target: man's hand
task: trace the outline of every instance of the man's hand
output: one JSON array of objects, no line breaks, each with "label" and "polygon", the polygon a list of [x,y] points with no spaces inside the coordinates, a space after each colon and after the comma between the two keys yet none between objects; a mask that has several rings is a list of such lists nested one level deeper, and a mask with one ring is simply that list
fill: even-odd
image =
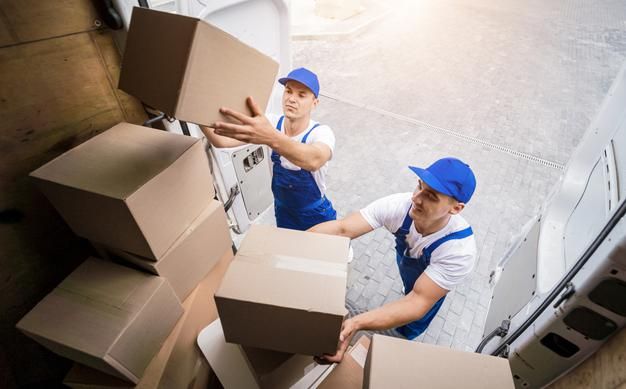
[{"label": "man's hand", "polygon": [[340,335],[338,347],[336,353],[332,355],[325,354],[324,356],[320,357],[315,357],[315,361],[320,364],[326,364],[337,363],[341,362],[349,345],[351,340],[355,334],[358,330],[356,323],[353,318],[349,318],[343,322],[342,329]]},{"label": "man's hand", "polygon": [[240,123],[240,124],[221,122],[216,122],[210,127],[214,128],[217,135],[229,137],[246,143],[259,144],[263,144],[272,147],[280,135],[263,114],[258,106],[251,97],[247,97],[246,102],[253,115],[252,117],[225,107],[220,108],[220,113]]}]

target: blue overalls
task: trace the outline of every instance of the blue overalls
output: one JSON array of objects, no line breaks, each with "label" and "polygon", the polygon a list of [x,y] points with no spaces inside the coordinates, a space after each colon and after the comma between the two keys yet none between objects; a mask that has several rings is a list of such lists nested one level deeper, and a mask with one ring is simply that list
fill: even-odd
[{"label": "blue overalls", "polygon": [[[333,208],[332,204],[320,191],[311,172],[303,169],[297,170],[291,170],[283,168],[280,161],[280,155],[272,150],[271,159],[273,163],[272,191],[275,199],[275,212],[276,222],[278,227],[304,231],[313,226],[323,222],[336,219],[336,212]],[[319,124],[315,124],[304,136],[301,142],[305,144],[308,137]],[[284,115],[277,122],[276,130],[281,131]]]},{"label": "blue overalls", "polygon": [[[431,256],[434,250],[444,243],[450,240],[467,238],[473,234],[471,227],[447,235],[437,240],[422,250],[422,254],[417,258],[410,257],[406,238],[409,232],[412,221],[408,211],[401,227],[394,233],[396,244],[396,258],[399,270],[404,286],[405,294],[410,293],[413,289],[416,281],[430,263]],[[420,319],[397,328],[395,329],[408,339],[413,339],[423,333],[436,315],[446,297],[444,296],[434,304],[430,310]]]}]

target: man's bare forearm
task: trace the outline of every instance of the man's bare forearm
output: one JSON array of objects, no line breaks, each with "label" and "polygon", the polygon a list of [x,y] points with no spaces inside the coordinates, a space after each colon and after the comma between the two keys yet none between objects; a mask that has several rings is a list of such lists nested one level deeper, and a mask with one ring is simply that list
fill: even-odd
[{"label": "man's bare forearm", "polygon": [[353,239],[363,235],[372,231],[373,229],[363,217],[360,212],[355,212],[342,219],[325,222],[317,225],[309,229],[310,232],[314,232],[347,237]]},{"label": "man's bare forearm", "polygon": [[223,136],[216,134],[214,129],[210,127],[204,126],[200,126],[201,130],[209,142],[214,146],[218,148],[227,148],[240,146],[244,144],[244,142],[231,138]]},{"label": "man's bare forearm", "polygon": [[[273,150],[297,166],[308,171],[318,171],[330,158],[330,148],[326,145],[321,146],[317,144],[303,144],[299,142],[295,142],[284,134],[279,134],[272,144],[268,144]],[[324,150],[323,147],[328,148],[328,150]]]},{"label": "man's bare forearm", "polygon": [[428,312],[431,307],[430,302],[422,299],[413,292],[398,300],[391,302],[373,310],[357,315],[352,318],[358,330],[385,330],[395,328],[420,319]]},{"label": "man's bare forearm", "polygon": [[347,230],[343,228],[341,220],[333,220],[322,223],[310,228],[308,231],[313,232],[331,235],[350,237]]}]

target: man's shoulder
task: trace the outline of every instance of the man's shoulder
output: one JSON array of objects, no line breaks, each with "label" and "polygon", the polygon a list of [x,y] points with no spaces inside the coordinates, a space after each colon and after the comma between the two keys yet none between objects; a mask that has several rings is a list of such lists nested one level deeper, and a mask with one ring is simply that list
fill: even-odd
[{"label": "man's shoulder", "polygon": [[384,197],[380,198],[372,203],[373,204],[385,205],[387,211],[392,212],[399,210],[403,210],[405,213],[408,209],[408,206],[411,201],[412,192],[404,192],[402,193],[396,193],[388,195]]},{"label": "man's shoulder", "polygon": [[310,126],[311,132],[310,136],[315,137],[325,137],[330,136],[334,137],[334,133],[332,129],[329,125],[316,122],[312,120],[311,119],[311,124]]},{"label": "man's shoulder", "polygon": [[269,112],[265,114],[265,115],[268,120],[272,125],[274,127],[276,127],[279,120],[284,115],[281,115],[274,113]]},{"label": "man's shoulder", "polygon": [[373,228],[384,227],[394,233],[401,225],[411,204],[411,192],[406,193],[398,193],[379,198],[361,210],[361,214],[369,221]]},{"label": "man's shoulder", "polygon": [[[476,245],[473,231],[469,234],[465,234],[458,238],[449,240],[442,251],[448,253],[448,254],[455,253],[462,256],[476,256]],[[453,215],[449,227],[449,234],[458,233],[472,227],[461,215]]]}]

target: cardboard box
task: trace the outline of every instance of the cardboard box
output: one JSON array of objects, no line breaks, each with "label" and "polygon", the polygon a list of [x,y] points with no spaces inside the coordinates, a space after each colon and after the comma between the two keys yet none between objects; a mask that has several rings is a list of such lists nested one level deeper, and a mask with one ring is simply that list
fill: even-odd
[{"label": "cardboard box", "polygon": [[336,350],[341,326],[346,313],[345,300],[347,264],[349,239],[342,237],[283,229],[267,226],[253,225],[248,232],[226,274],[223,282],[215,297],[225,336],[227,341],[249,346],[296,354],[311,355],[333,354]]},{"label": "cardboard box", "polygon": [[80,364],[75,364],[64,380],[64,384],[74,389],[123,388],[151,389],[156,388],[166,389],[170,388],[205,389],[207,381],[212,373],[211,369],[196,343],[197,336],[201,330],[216,319],[217,311],[212,296],[219,284],[233,256],[232,252],[229,248],[212,270],[190,294],[183,304],[184,313],[166,340],[158,354],[154,357],[146,369],[143,376],[136,386],[117,378]]},{"label": "cardboard box", "polygon": [[196,18],[142,8],[135,7],[132,14],[121,71],[119,88],[158,110],[178,119],[199,124],[209,125],[218,120],[226,120],[218,111],[220,107],[226,106],[241,112],[249,112],[245,102],[246,96],[252,96],[264,112],[276,79],[278,63],[269,57],[248,46],[218,28]]},{"label": "cardboard box", "polygon": [[178,299],[165,279],[98,259],[89,258],[17,323],[17,328],[41,344],[57,354],[135,383],[139,381],[149,363],[156,354],[182,314],[183,310]]},{"label": "cardboard box", "polygon": [[[63,380],[63,384],[68,387],[74,389],[154,389],[160,387],[151,378],[155,375],[150,373],[146,370],[145,377],[152,377],[148,380],[143,379],[136,385],[115,377],[83,365],[75,363]],[[213,374],[210,367],[206,361],[203,359],[198,361],[199,365],[197,373],[191,380],[188,386],[182,386],[179,388],[188,389],[207,389],[208,383]]]},{"label": "cardboard box", "polygon": [[451,388],[484,389],[488,388],[499,389],[514,388],[510,367],[507,359],[451,349],[446,347],[437,346],[390,337],[375,334],[372,339],[365,367],[364,382],[363,389],[410,388],[427,387],[444,389]]},{"label": "cardboard box", "polygon": [[366,336],[362,335],[352,348],[344,356],[342,362],[334,366],[334,367],[328,376],[326,376],[318,387],[320,389],[359,389],[363,388],[363,384],[364,368],[370,343],[370,339]]},{"label": "cardboard box", "polygon": [[264,349],[245,348],[240,345],[226,342],[220,320],[218,319],[202,330],[198,338],[198,343],[204,355],[221,383],[225,389],[280,389],[295,388],[300,389],[313,388],[320,378],[332,366],[316,364],[311,356],[287,354]]},{"label": "cardboard box", "polygon": [[275,351],[256,348],[239,346],[239,347],[260,389],[288,389],[294,387],[309,387],[325,371],[330,367],[317,365],[311,356],[285,353]]},{"label": "cardboard box", "polygon": [[151,259],[158,259],[189,226],[214,196],[213,184],[206,154],[202,140],[126,123],[120,123],[107,131],[70,150],[31,173],[42,191],[77,235]]},{"label": "cardboard box", "polygon": [[232,244],[225,212],[222,203],[212,199],[207,208],[194,220],[190,226],[163,255],[158,261],[154,262],[124,251],[111,248],[107,249],[116,256],[132,263],[143,269],[167,279],[181,301],[189,294],[208,273],[219,260],[224,252],[231,249]]}]

